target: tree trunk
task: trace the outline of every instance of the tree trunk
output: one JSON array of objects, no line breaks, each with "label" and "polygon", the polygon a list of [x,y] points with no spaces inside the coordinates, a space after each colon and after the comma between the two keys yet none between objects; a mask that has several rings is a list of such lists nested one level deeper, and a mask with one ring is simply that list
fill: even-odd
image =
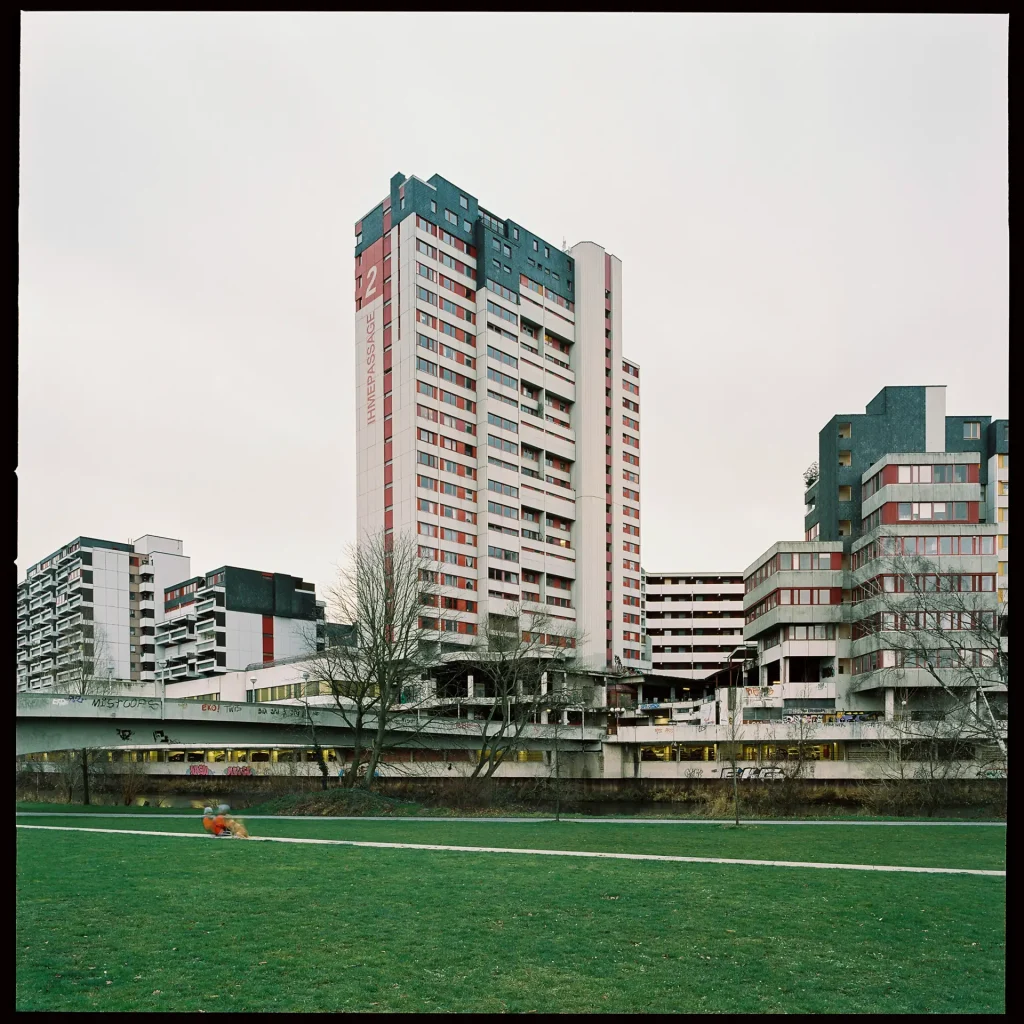
[{"label": "tree trunk", "polygon": [[90,805],[89,777],[88,754],[87,748],[82,748],[81,753],[82,773],[83,801],[84,805]]}]

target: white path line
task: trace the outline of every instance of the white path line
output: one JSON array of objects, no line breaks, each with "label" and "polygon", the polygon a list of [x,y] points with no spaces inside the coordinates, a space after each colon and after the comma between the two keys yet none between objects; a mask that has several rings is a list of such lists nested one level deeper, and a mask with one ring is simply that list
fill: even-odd
[{"label": "white path line", "polygon": [[[393,849],[406,849],[451,852],[511,854],[686,863],[730,864],[738,865],[917,873],[975,875],[1005,877],[1005,870],[989,870],[925,867],[891,866],[763,860],[604,852],[506,848],[427,844],[394,843],[324,839],[256,836],[248,839],[257,841]],[[207,835],[200,833],[182,833],[153,830],[128,830],[18,824],[16,828],[136,835],[209,839]]]},{"label": "white path line", "polygon": [[[436,816],[346,816],[294,815],[254,815],[238,810],[237,815],[248,820],[343,821],[435,822],[458,823],[519,823],[526,824],[555,823],[556,819],[548,817],[458,817]],[[905,821],[821,820],[741,819],[740,824],[750,826],[818,826],[953,827],[1006,827],[1006,822],[986,821],[935,820],[924,821],[910,820]],[[616,817],[588,818],[563,817],[558,824],[724,825],[733,825],[733,819],[620,818]],[[16,811],[16,817],[104,818],[160,820],[167,819],[198,819],[198,813],[156,814],[121,812],[40,812]]]}]

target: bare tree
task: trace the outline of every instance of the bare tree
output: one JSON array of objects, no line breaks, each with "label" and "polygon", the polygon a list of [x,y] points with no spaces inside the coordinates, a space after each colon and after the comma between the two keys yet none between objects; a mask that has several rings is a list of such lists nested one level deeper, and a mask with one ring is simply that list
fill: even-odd
[{"label": "bare tree", "polygon": [[[82,621],[76,633],[70,651],[71,659],[66,670],[66,692],[73,695],[102,695],[116,691],[121,685],[115,678],[116,667],[110,653],[105,630],[100,623]],[[82,748],[79,752],[79,770],[84,804],[90,804],[90,757],[88,748]]]},{"label": "bare tree", "polygon": [[[469,778],[490,779],[504,760],[509,760],[523,748],[531,725],[541,724],[546,717],[578,704],[580,699],[573,688],[564,686],[564,674],[573,667],[582,636],[574,626],[556,626],[552,617],[542,612],[526,611],[518,602],[509,602],[504,613],[490,615],[470,656],[474,670],[475,700],[487,701],[486,713],[478,721],[483,744]],[[554,684],[553,673],[559,673],[560,686]]]},{"label": "bare tree", "polygon": [[812,715],[798,713],[787,716],[782,723],[770,721],[768,729],[767,757],[762,758],[762,765],[777,773],[777,777],[785,781],[791,781],[806,777],[811,766],[811,749],[817,745],[818,724]]},{"label": "bare tree", "polygon": [[[574,728],[566,721],[569,711],[579,711],[581,732],[585,724],[586,707],[593,705],[593,687],[584,685],[580,678],[563,671],[558,673],[549,672],[549,684],[546,705],[549,722],[552,726],[551,775],[554,780],[556,821],[560,821],[562,797],[562,737]],[[549,721],[553,714],[554,722]]]},{"label": "bare tree", "polygon": [[898,740],[920,744],[954,743],[963,754],[966,743],[997,750],[1004,771],[1007,766],[1006,721],[1009,650],[994,591],[973,589],[976,580],[985,578],[976,572],[954,573],[923,556],[903,554],[899,537],[884,536],[879,539],[882,567],[879,573],[862,587],[862,614],[855,626],[855,636],[877,637],[877,649],[871,656],[871,669],[883,671],[891,683],[892,694],[902,693],[899,711]]},{"label": "bare tree", "polygon": [[[348,564],[340,570],[337,584],[327,592],[328,606],[338,621],[354,624],[354,644],[327,641],[322,644],[310,633],[306,666],[318,692],[329,699],[320,705],[338,716],[350,732],[354,757],[343,779],[347,786],[363,785],[369,787],[386,748],[395,741],[389,730],[399,715],[416,722],[417,712],[430,707],[429,673],[439,660],[436,574],[419,555],[414,536],[386,536],[382,533],[367,538],[352,549]],[[403,733],[403,743],[410,742],[407,728]]]}]

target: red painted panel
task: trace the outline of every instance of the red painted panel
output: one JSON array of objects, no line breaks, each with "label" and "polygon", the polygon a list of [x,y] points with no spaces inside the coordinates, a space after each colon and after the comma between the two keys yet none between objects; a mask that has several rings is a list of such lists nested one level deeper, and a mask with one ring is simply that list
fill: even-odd
[{"label": "red painted panel", "polygon": [[386,301],[392,298],[392,281],[385,281],[383,288],[383,296]]},{"label": "red painted panel", "polygon": [[393,421],[389,419],[384,421],[384,436],[386,440],[391,439],[393,435]]},{"label": "red painted panel", "polygon": [[386,486],[393,483],[393,464],[384,467],[384,482]]},{"label": "red painted panel", "polygon": [[605,365],[606,369],[610,369],[611,367],[611,360],[608,356],[605,359]]},{"label": "red painted panel", "polygon": [[832,571],[842,569],[842,552],[831,552],[831,561],[830,565]]},{"label": "red painted panel", "polygon": [[[262,615],[262,632],[264,636],[273,635],[273,615]],[[265,576],[269,574],[262,574]]]},{"label": "red painted panel", "polygon": [[392,367],[392,356],[393,350],[389,347],[384,351],[383,362],[383,368],[385,373],[391,371]]},{"label": "red painted panel", "polygon": [[386,441],[384,447],[384,458],[385,462],[391,461],[393,458],[393,441]]},{"label": "red painted panel", "polygon": [[612,514],[610,513],[606,513],[606,523],[610,525],[612,522]]},{"label": "red painted panel", "polygon": [[263,646],[262,648],[265,661],[269,657],[272,661],[274,652],[274,640],[273,636],[263,636]]},{"label": "red painted panel", "polygon": [[384,317],[383,317],[385,326],[391,323],[392,319],[392,307],[389,305],[384,308]]},{"label": "red painted panel", "polygon": [[612,581],[612,574],[609,570],[606,573],[606,582],[611,583]]},{"label": "red painted panel", "polygon": [[392,250],[391,236],[387,235],[384,239],[383,251],[384,255],[390,254]]},{"label": "red painted panel", "polygon": [[882,472],[882,484],[885,485],[898,483],[898,474],[899,466],[895,464],[891,464],[883,467]]},{"label": "red painted panel", "polygon": [[391,326],[389,325],[383,328],[383,345],[386,350],[392,346],[391,330]]},{"label": "red painted panel", "polygon": [[979,516],[979,502],[968,502],[968,522],[973,523],[977,523],[980,521]]},{"label": "red painted panel", "polygon": [[367,304],[373,301],[382,294],[383,278],[383,242],[379,240],[365,250],[362,254],[362,265],[355,268],[355,275],[357,282],[355,297],[357,301]]},{"label": "red painted panel", "polygon": [[[389,508],[393,507],[393,487],[389,486],[385,486],[384,491],[384,504],[385,508]],[[390,469],[391,467],[386,467]]]},{"label": "red painted panel", "polygon": [[392,414],[392,410],[393,396],[389,394],[385,397],[384,402],[384,415],[387,416]]},{"label": "red painted panel", "polygon": [[384,512],[384,526],[386,531],[393,529],[393,520],[394,514],[393,510],[389,509]]},{"label": "red painted panel", "polygon": [[893,524],[898,522],[898,503],[890,502],[882,505],[880,519],[882,524]]},{"label": "red painted panel", "polygon": [[830,604],[842,604],[842,588],[830,588]]},{"label": "red painted panel", "polygon": [[980,470],[980,464],[976,463],[969,463],[967,470],[967,480],[971,483],[976,483],[980,482],[979,472]]},{"label": "red painted panel", "polygon": [[268,654],[264,653],[263,658],[263,662],[264,664],[268,663],[273,662],[274,659],[272,654]]},{"label": "red painted panel", "polygon": [[611,259],[610,254],[605,253],[605,290],[611,290]]},{"label": "red painted panel", "polygon": [[606,298],[605,303],[605,307],[606,311],[611,311],[611,300]]},{"label": "red painted panel", "polygon": [[384,213],[383,222],[383,230],[386,235],[391,229],[391,213],[390,209]]}]

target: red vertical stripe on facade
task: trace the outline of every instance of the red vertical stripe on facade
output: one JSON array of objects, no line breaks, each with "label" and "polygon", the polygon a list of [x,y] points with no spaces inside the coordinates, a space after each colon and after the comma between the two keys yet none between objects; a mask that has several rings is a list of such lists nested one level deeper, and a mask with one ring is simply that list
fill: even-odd
[{"label": "red vertical stripe on facade", "polygon": [[[274,660],[274,623],[272,615],[262,615],[262,650],[264,663],[271,662]],[[269,574],[262,574],[265,576],[271,575]]]},{"label": "red vertical stripe on facade", "polygon": [[830,567],[833,571],[842,569],[842,552],[832,552],[831,555]]}]

